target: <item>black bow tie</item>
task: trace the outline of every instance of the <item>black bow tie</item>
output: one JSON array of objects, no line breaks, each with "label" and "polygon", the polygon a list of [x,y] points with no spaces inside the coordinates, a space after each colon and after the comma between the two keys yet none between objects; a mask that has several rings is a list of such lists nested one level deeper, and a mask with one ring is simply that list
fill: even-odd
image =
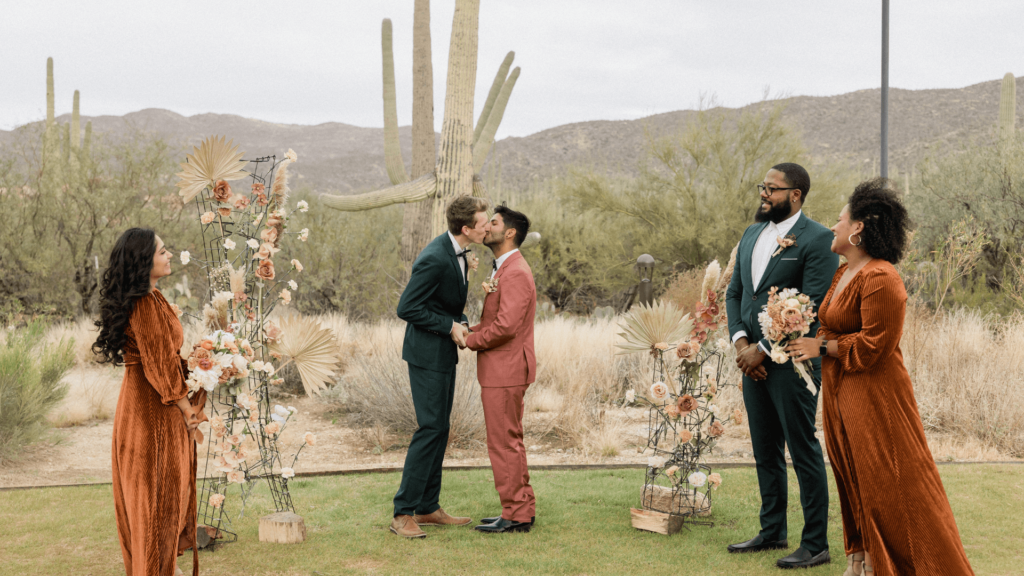
[{"label": "black bow tie", "polygon": [[495,260],[493,261],[492,262],[492,271],[495,272],[496,272],[498,268],[497,261]]},{"label": "black bow tie", "polygon": [[467,254],[471,252],[471,250],[470,249],[466,249],[461,252],[457,253],[456,256],[458,258],[462,258],[463,260],[467,260]]}]

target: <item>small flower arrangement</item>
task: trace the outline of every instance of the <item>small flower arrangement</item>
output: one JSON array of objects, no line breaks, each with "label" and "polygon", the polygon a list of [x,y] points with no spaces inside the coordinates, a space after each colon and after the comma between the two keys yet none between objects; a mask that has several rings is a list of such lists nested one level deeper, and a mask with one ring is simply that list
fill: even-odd
[{"label": "small flower arrangement", "polygon": [[487,280],[482,283],[482,287],[485,293],[495,293],[498,289],[498,277],[494,277]]},{"label": "small flower arrangement", "polygon": [[[195,344],[187,360],[189,373],[186,383],[189,389],[189,398],[201,388],[212,393],[220,384],[232,388],[247,379],[253,368],[255,352],[247,339],[237,340],[230,331],[218,330],[205,337]],[[267,366],[261,366],[262,371],[267,371]]]},{"label": "small flower arrangement", "polygon": [[[791,359],[784,349],[789,341],[806,336],[810,330],[810,325],[815,321],[814,302],[806,295],[793,288],[788,288],[780,291],[775,285],[769,289],[769,298],[759,314],[758,319],[762,333],[771,343],[770,359],[777,364],[784,364]],[[806,382],[808,390],[813,394],[817,394],[817,387],[810,375],[806,361],[798,362],[794,361],[794,368]]]},{"label": "small flower arrangement", "polygon": [[772,255],[772,259],[780,254],[787,248],[793,246],[797,246],[796,242],[796,238],[793,234],[789,234],[784,237],[777,237],[776,240],[779,246]]}]

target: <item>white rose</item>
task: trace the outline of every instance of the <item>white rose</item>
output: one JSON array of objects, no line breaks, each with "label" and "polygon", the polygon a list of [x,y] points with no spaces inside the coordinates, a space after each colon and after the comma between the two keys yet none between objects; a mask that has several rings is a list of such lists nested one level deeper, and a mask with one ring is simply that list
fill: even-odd
[{"label": "white rose", "polygon": [[633,389],[629,389],[625,394],[625,399],[626,403],[633,403],[635,400],[635,390]]},{"label": "white rose", "polygon": [[250,238],[246,243],[248,246],[254,250],[258,250],[260,245],[260,244],[256,239]]},{"label": "white rose", "polygon": [[248,366],[248,362],[243,356],[239,355],[235,355],[232,360],[232,364],[234,368],[240,372],[246,370]]},{"label": "white rose", "polygon": [[666,457],[658,456],[652,456],[648,458],[648,466],[652,468],[660,468],[664,466],[667,461]]},{"label": "white rose", "polygon": [[297,208],[298,208],[300,212],[307,212],[309,207],[307,202],[303,200],[304,201],[299,201],[297,204]]},{"label": "white rose", "polygon": [[283,478],[291,478],[295,476],[295,473],[292,467],[285,467],[281,469],[281,474]]},{"label": "white rose", "polygon": [[789,357],[785,351],[781,348],[773,348],[771,351],[771,357],[772,361],[778,364],[782,364],[786,363],[789,359]]},{"label": "white rose", "polygon": [[269,377],[269,375],[273,375],[275,373],[275,369],[273,365],[269,362],[266,362],[263,367],[262,371],[266,373]]},{"label": "white rose", "polygon": [[288,283],[289,287],[293,290],[297,290],[297,283],[293,280],[289,280]]},{"label": "white rose", "polygon": [[189,251],[182,251],[180,254],[180,258],[182,265],[186,265],[190,262],[190,258],[191,256]]},{"label": "white rose", "polygon": [[236,243],[232,240],[230,238],[226,238],[228,239],[225,239],[223,245],[226,249],[231,250],[232,250],[236,247]]},{"label": "white rose", "polygon": [[292,413],[288,409],[281,405],[275,405],[274,409],[274,413],[282,417],[287,417]]},{"label": "white rose", "polygon": [[704,485],[707,480],[707,476],[703,472],[697,471],[688,476],[687,480],[692,486],[696,487],[700,487]]},{"label": "white rose", "polygon": [[300,231],[299,238],[299,240],[304,242],[308,240],[309,232],[309,228],[305,228]]},{"label": "white rose", "polygon": [[293,406],[288,406],[287,409],[291,415],[297,412],[297,408]]}]

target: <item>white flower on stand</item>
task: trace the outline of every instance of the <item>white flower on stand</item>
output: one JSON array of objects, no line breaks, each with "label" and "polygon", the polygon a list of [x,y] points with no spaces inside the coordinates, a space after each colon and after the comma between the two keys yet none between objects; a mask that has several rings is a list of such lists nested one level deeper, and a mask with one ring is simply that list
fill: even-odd
[{"label": "white flower on stand", "polygon": [[656,468],[660,468],[664,466],[667,461],[666,457],[658,456],[650,456],[647,461],[649,467]]},{"label": "white flower on stand", "polygon": [[284,478],[291,478],[295,476],[295,473],[292,467],[283,467],[281,471],[281,476]]},{"label": "white flower on stand", "polygon": [[246,243],[248,246],[254,250],[258,250],[260,245],[259,241],[253,238],[250,238]]},{"label": "white flower on stand", "polygon": [[180,258],[182,265],[186,265],[190,262],[190,258],[191,256],[189,251],[182,251],[180,254]]},{"label": "white flower on stand", "polygon": [[634,389],[629,389],[625,394],[625,401],[630,404],[634,402],[636,394]]},{"label": "white flower on stand", "polygon": [[693,486],[698,488],[702,486],[706,483],[708,477],[702,472],[698,471],[688,476],[687,481]]},{"label": "white flower on stand", "polygon": [[297,284],[294,280],[290,280],[289,279],[288,284],[292,290],[297,290]]},{"label": "white flower on stand", "polygon": [[304,200],[297,202],[297,208],[298,208],[300,212],[307,212],[309,207],[308,203]]},{"label": "white flower on stand", "polygon": [[236,247],[236,243],[232,240],[228,238],[224,241],[223,245],[226,249],[231,250],[232,250]]}]

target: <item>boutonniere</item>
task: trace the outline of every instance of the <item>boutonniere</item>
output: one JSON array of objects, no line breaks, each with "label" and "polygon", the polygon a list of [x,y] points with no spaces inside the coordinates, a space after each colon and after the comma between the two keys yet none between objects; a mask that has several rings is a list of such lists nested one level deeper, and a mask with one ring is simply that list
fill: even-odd
[{"label": "boutonniere", "polygon": [[485,293],[492,293],[497,291],[498,287],[498,278],[494,277],[482,283],[482,287]]},{"label": "boutonniere", "polygon": [[789,234],[785,237],[777,237],[776,239],[779,247],[772,255],[773,259],[776,255],[777,256],[783,252],[787,248],[793,246],[797,246],[795,237],[793,234]]}]

